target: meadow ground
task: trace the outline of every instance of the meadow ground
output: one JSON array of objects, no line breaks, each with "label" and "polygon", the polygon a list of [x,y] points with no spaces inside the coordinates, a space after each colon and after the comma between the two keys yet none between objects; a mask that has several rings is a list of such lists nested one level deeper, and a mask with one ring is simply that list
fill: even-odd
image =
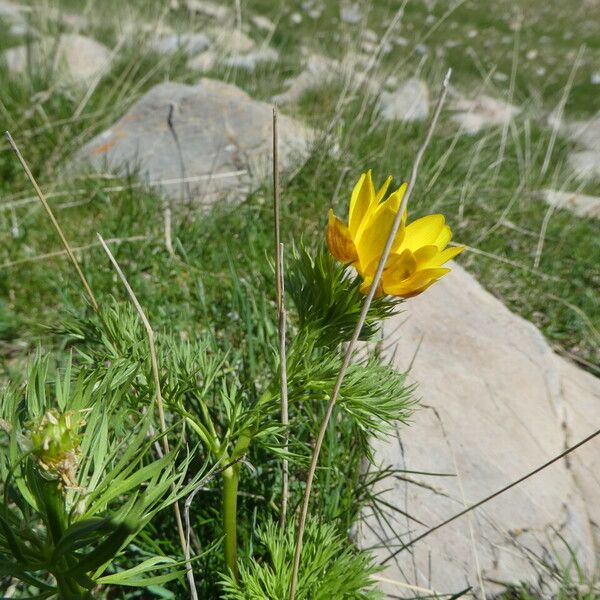
[{"label": "meadow ground", "polygon": [[[566,210],[549,210],[539,192],[549,187],[600,196],[600,181],[576,181],[566,161],[573,144],[554,135],[547,119],[562,103],[566,120],[590,118],[600,109],[600,3],[568,0],[559,3],[468,0],[462,2],[373,0],[360,6],[363,17],[358,24],[340,21],[338,2],[324,2],[319,18],[309,16],[306,2],[241,1],[240,19],[257,44],[267,37],[281,57],[252,71],[218,66],[204,74],[234,83],[264,101],[283,90],[283,81],[299,73],[306,52],[341,58],[357,49],[366,28],[382,37],[391,23],[390,51],[381,57],[377,72],[402,79],[416,75],[426,80],[434,97],[447,67],[453,67],[452,86],[466,96],[482,91],[522,108],[509,127],[486,128],[473,135],[462,135],[445,111],[423,164],[411,211],[413,215],[442,211],[454,230],[454,239],[470,248],[457,260],[508,306],[540,328],[554,348],[593,373],[600,374],[600,222],[581,218]],[[210,328],[228,343],[239,343],[245,354],[249,381],[260,371],[260,351],[276,329],[269,257],[272,246],[270,186],[255,190],[236,210],[218,206],[208,215],[200,211],[175,211],[173,236],[178,260],[172,260],[163,245],[160,198],[136,185],[136,177],[73,175],[63,167],[76,149],[123,114],[132,103],[155,84],[167,79],[193,83],[198,77],[181,55],[161,58],[136,41],[135,26],[163,19],[174,27],[199,30],[211,20],[199,14],[192,23],[185,9],[164,10],[164,2],[99,0],[94,3],[67,0],[54,4],[32,3],[31,20],[40,28],[55,34],[66,27],[50,8],[58,6],[61,13],[85,13],[88,24],[81,30],[114,48],[126,26],[135,25],[122,44],[110,71],[90,93],[57,86],[49,73],[17,76],[0,64],[0,129],[10,131],[49,198],[99,297],[125,296],[95,238],[96,232],[119,241],[114,250],[156,329],[172,328],[185,337]],[[36,346],[63,351],[73,340],[64,334],[70,315],[86,313],[80,288],[65,257],[51,254],[62,249],[6,141],[0,139],[0,363],[3,378],[18,378],[25,358]],[[406,178],[426,125],[378,121],[374,101],[358,89],[342,97],[342,84],[327,81],[282,110],[322,131],[334,121],[338,151],[318,146],[300,170],[282,177],[283,238],[321,241],[330,204],[342,214],[356,174],[371,167],[379,180],[391,173],[398,182]],[[350,523],[365,495],[353,498],[343,481],[359,475],[361,455],[339,457],[333,438],[324,457],[329,465],[327,485],[338,491],[320,500],[324,509]],[[271,35],[250,22],[256,14],[267,16],[277,26]],[[249,491],[248,508],[255,497],[268,501],[269,492],[258,479]],[[17,43],[7,26],[0,25],[0,51]],[[265,289],[263,302],[247,301],[247,289]],[[210,506],[201,516],[210,528]]]}]

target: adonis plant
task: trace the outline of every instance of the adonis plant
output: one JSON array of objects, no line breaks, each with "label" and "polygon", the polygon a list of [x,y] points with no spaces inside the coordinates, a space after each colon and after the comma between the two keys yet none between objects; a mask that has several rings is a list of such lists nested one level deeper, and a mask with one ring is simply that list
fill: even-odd
[{"label": "adonis plant", "polygon": [[[352,447],[343,449],[370,459],[369,442],[408,420],[416,404],[404,374],[389,365],[377,348],[382,325],[407,299],[422,293],[450,270],[445,266],[463,247],[447,247],[452,234],[442,215],[431,215],[409,222],[406,209],[415,179],[389,193],[391,177],[377,189],[370,170],[360,176],[351,194],[346,224],[331,211],[325,233],[318,239],[295,240],[284,254],[279,238],[278,175],[275,167],[275,306],[260,288],[242,287],[233,262],[230,275],[237,294],[240,333],[215,331],[210,324],[194,332],[154,331],[123,270],[103,240],[99,239],[130,300],[123,303],[109,298],[99,302],[74,257],[70,256],[90,301],[88,316],[69,317],[60,331],[73,350],[67,361],[38,353],[32,360],[27,376],[6,386],[0,404],[2,496],[0,503],[0,575],[15,597],[82,599],[124,597],[264,599],[367,599],[379,597],[374,580],[378,569],[369,554],[354,548],[331,498],[354,494],[352,482],[336,479],[336,493],[330,490],[341,428],[351,433]],[[271,313],[273,326],[259,329],[253,317]],[[245,498],[261,498],[249,514]],[[64,243],[69,246],[55,218],[51,218]]]}]

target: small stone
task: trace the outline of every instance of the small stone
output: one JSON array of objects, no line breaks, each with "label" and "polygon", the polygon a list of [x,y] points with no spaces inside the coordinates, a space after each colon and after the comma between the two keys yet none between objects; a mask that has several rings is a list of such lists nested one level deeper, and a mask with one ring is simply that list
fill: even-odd
[{"label": "small stone", "polygon": [[189,57],[193,57],[209,48],[211,43],[208,37],[202,33],[182,33],[178,34],[170,34],[162,36],[156,39],[151,43],[150,48],[157,53],[164,55],[170,55],[182,51]]},{"label": "small stone", "polygon": [[568,162],[577,177],[582,180],[600,180],[600,151],[588,150],[584,151],[572,152],[568,155]]},{"label": "small stone", "polygon": [[230,11],[226,6],[205,0],[186,0],[185,4],[189,12],[195,14],[200,14],[218,21],[224,21],[228,19],[230,15]]},{"label": "small stone", "polygon": [[472,135],[478,133],[482,128],[493,126],[503,126],[507,124],[519,113],[521,109],[503,100],[496,99],[483,94],[471,100],[464,98],[460,98],[453,103],[452,108],[458,112],[451,117],[461,128],[466,133]]},{"label": "small stone", "polygon": [[547,71],[545,67],[541,66],[537,68],[536,69],[536,74],[539,76],[545,76]]},{"label": "small stone", "polygon": [[508,81],[509,78],[507,74],[502,72],[495,72],[493,76],[494,80],[498,81],[499,82],[504,82]]},{"label": "small stone", "polygon": [[400,47],[404,47],[408,46],[409,42],[409,40],[404,37],[400,36],[398,36],[394,38],[394,43]]},{"label": "small stone", "polygon": [[212,40],[217,48],[227,55],[246,53],[254,48],[254,41],[249,36],[239,29],[221,28],[213,28],[208,31],[209,36]]},{"label": "small stone", "polygon": [[197,55],[188,60],[187,65],[189,69],[194,70],[201,72],[205,72],[209,71],[214,68],[217,62],[218,58],[215,52],[210,50],[209,50]]},{"label": "small stone", "polygon": [[577,121],[557,124],[560,128],[560,131],[570,139],[582,146],[586,149],[596,151],[600,151],[600,111],[595,116],[588,120]]},{"label": "small stone", "polygon": [[396,91],[392,92],[382,92],[380,99],[380,110],[382,118],[387,121],[392,120],[396,120],[408,122],[415,121],[423,121],[428,117],[429,111],[429,94],[427,86],[424,81],[416,78],[411,78],[400,85]]},{"label": "small stone", "polygon": [[355,3],[353,4],[340,7],[340,19],[344,22],[350,24],[356,24],[360,23],[363,19],[363,15],[359,3]]},{"label": "small stone", "polygon": [[270,47],[265,47],[249,53],[241,55],[233,55],[222,62],[227,66],[237,68],[241,68],[250,71],[255,70],[258,64],[269,62],[273,62],[277,60],[279,56],[277,51]]},{"label": "small stone", "polygon": [[590,80],[593,85],[600,85],[600,71],[599,71],[591,74]]},{"label": "small stone", "polygon": [[5,21],[12,22],[22,22],[24,19],[24,13],[30,9],[28,7],[5,0],[0,0],[0,19]]},{"label": "small stone", "polygon": [[11,25],[9,29],[9,33],[14,37],[22,37],[26,36],[29,32],[29,27],[26,23],[16,22]]},{"label": "small stone", "polygon": [[538,55],[538,51],[534,49],[527,51],[526,56],[527,60],[534,60],[536,59]]},{"label": "small stone", "polygon": [[6,50],[3,55],[9,69],[16,73],[23,73],[30,67],[34,69],[44,69],[56,65],[59,77],[66,81],[86,84],[95,78],[102,75],[110,69],[110,51],[103,45],[91,38],[75,34],[63,34],[57,41],[49,38],[45,38],[27,45],[22,45]]},{"label": "small stone", "polygon": [[428,50],[429,50],[427,46],[424,44],[417,44],[419,45],[415,46],[415,52],[418,54],[423,55],[427,54]]},{"label": "small stone", "polygon": [[362,71],[366,62],[371,64],[372,60],[362,55],[349,54],[342,62],[321,55],[311,54],[306,59],[304,70],[295,77],[285,81],[286,90],[272,98],[275,103],[282,104],[298,101],[308,90],[321,86],[337,79],[341,79],[349,81],[352,90],[361,87],[363,92],[375,95],[380,92],[380,84]]},{"label": "small stone", "polygon": [[468,31],[467,36],[469,39],[473,39],[478,36],[478,31],[473,29]]},{"label": "small stone", "polygon": [[301,14],[297,12],[295,12],[290,16],[290,20],[293,24],[297,25],[301,24],[303,19]]},{"label": "small stone", "polygon": [[362,36],[364,40],[372,43],[376,43],[378,42],[380,38],[376,32],[370,29],[366,29],[362,32]]},{"label": "small stone", "polygon": [[268,18],[264,16],[260,15],[255,15],[251,17],[251,21],[255,27],[263,31],[271,33],[275,30],[275,24]]},{"label": "small stone", "polygon": [[548,189],[543,192],[544,199],[549,205],[559,209],[568,209],[578,216],[586,218],[590,217],[600,219],[600,197],[593,196],[582,194],[575,192],[567,192]]}]

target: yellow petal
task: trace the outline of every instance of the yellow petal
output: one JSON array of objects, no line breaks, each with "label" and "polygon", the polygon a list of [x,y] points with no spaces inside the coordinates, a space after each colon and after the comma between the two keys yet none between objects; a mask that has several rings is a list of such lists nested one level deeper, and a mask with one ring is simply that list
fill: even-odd
[{"label": "yellow petal", "polygon": [[363,173],[359,179],[353,190],[351,197],[349,213],[349,228],[352,238],[355,238],[363,220],[375,198],[375,192],[370,169],[367,173]]},{"label": "yellow petal", "polygon": [[435,244],[445,225],[445,219],[443,215],[439,214],[433,214],[421,218],[409,224],[406,228],[406,232],[403,246],[414,251],[423,246]]},{"label": "yellow petal", "polygon": [[385,294],[407,298],[414,296],[422,292],[444,275],[451,270],[447,268],[430,268],[417,271],[409,278],[397,283],[385,281],[383,286]]},{"label": "yellow petal", "polygon": [[419,269],[423,269],[432,265],[438,266],[443,263],[438,263],[437,258],[440,254],[440,250],[437,245],[427,245],[421,247],[414,251],[414,255]]},{"label": "yellow petal", "polygon": [[436,261],[438,265],[442,265],[448,261],[452,259],[459,254],[465,249],[465,246],[459,246],[455,247],[451,247],[444,250],[436,257]]},{"label": "yellow petal", "polygon": [[[360,287],[360,292],[366,295],[369,291],[373,280],[373,276],[367,276],[363,281]],[[380,281],[379,285],[374,297],[379,297],[384,293],[381,281]]]},{"label": "yellow petal", "polygon": [[327,245],[332,255],[338,260],[345,263],[354,262],[358,260],[358,256],[354,242],[353,242],[348,229],[339,218],[337,218],[334,214],[330,208],[326,236]]},{"label": "yellow petal", "polygon": [[[389,176],[384,183],[377,192],[375,202],[376,200],[376,205],[380,203],[384,197],[392,181],[392,176]],[[403,185],[406,186],[406,184]]]},{"label": "yellow petal", "polygon": [[[359,262],[359,269],[363,277],[374,261],[378,263],[392,228],[393,222],[398,211],[399,201],[398,197],[393,193],[389,199],[379,205],[374,211],[370,213],[368,221],[364,229],[356,240],[356,248],[358,252]],[[400,226],[394,240],[391,252],[394,253],[400,246],[404,237],[404,227]]]},{"label": "yellow petal", "polygon": [[444,249],[452,238],[452,233],[450,228],[448,225],[444,225],[444,226],[438,235],[437,240],[436,238],[435,243],[441,251]]},{"label": "yellow petal", "polygon": [[406,249],[401,254],[392,254],[388,259],[384,273],[385,280],[390,283],[403,281],[413,275],[418,268],[418,264],[415,256],[410,250]]}]

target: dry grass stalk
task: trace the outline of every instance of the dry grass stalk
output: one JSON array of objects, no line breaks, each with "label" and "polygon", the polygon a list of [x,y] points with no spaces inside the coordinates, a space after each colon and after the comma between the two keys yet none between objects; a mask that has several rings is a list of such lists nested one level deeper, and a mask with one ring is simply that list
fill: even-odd
[{"label": "dry grass stalk", "polygon": [[[127,279],[102,236],[98,232],[97,236],[110,261],[122,282],[143,324],[147,337],[153,377],[156,394],[156,399],[162,438],[161,437],[164,454],[170,453],[170,448],[166,432],[166,425],[163,399],[161,390],[160,379],[155,342],[155,337],[154,332],[146,315]],[[181,514],[178,503],[174,502],[174,509],[180,542],[184,555],[186,552],[187,544]],[[195,584],[193,572],[189,563],[186,569],[192,595],[195,595]]]},{"label": "dry grass stalk", "polygon": [[99,306],[93,293],[83,272],[63,231],[55,217],[43,193],[37,183],[29,167],[12,137],[10,133],[6,130],[5,134],[9,144],[20,162],[40,201],[45,209],[52,224],[57,232],[66,251],[95,310],[98,311]]},{"label": "dry grass stalk", "polygon": [[[274,220],[275,264],[278,327],[279,356],[280,364],[280,390],[281,420],[283,427],[287,429],[289,422],[286,358],[286,316],[284,296],[284,284],[283,245],[281,241],[280,225],[281,221],[280,189],[278,157],[278,135],[277,122],[278,112],[276,107],[273,107],[273,198]],[[282,528],[286,522],[289,491],[289,464],[286,457],[282,462],[282,495],[280,521]],[[288,435],[286,430],[284,434],[284,451],[288,451]]]},{"label": "dry grass stalk", "polygon": [[370,288],[363,305],[360,316],[351,339],[347,347],[342,365],[334,386],[315,445],[308,474],[298,528],[291,582],[289,594],[289,600],[294,600],[296,595],[303,538],[312,486],[320,452],[329,422],[341,388],[343,380],[350,363],[355,347],[380,281],[395,238],[400,226],[402,218],[415,185],[421,161],[432,137],[436,125],[447,93],[451,71],[449,70],[444,79],[441,91],[425,138],[416,156],[407,188],[395,218]]}]

